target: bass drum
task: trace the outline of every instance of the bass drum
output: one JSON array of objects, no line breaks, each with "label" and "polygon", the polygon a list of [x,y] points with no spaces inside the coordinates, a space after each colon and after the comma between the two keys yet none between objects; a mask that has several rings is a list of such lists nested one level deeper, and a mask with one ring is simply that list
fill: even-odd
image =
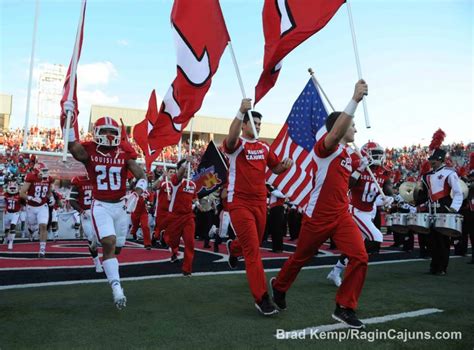
[{"label": "bass drum", "polygon": [[451,237],[457,237],[461,236],[462,232],[462,228],[463,216],[458,214],[434,214],[434,220],[433,225],[434,229],[444,235]]}]

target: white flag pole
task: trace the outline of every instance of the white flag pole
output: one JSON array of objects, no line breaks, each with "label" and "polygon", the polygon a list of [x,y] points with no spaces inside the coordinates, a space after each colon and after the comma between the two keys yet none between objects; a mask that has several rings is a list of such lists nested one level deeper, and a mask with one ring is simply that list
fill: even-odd
[{"label": "white flag pole", "polygon": [[24,132],[22,149],[23,153],[27,148],[27,141],[29,133],[28,131],[29,127],[30,102],[31,96],[32,82],[34,62],[35,50],[36,38],[37,28],[39,13],[40,5],[39,0],[36,0],[35,9],[34,26],[33,30],[32,43],[32,47],[30,59],[30,66],[27,95],[25,117]]},{"label": "white flag pole", "polygon": [[[355,32],[352,15],[349,0],[347,0],[346,3],[346,7],[348,12],[348,16],[351,30],[353,45],[356,63],[358,74],[359,79],[362,79],[362,74],[360,62],[359,58],[357,45]],[[366,100],[365,96],[362,101],[363,103],[364,114],[365,118],[366,128],[371,128],[366,101]]]},{"label": "white flag pole", "polygon": [[[191,120],[190,134],[189,143],[189,156],[192,156],[192,151],[193,133],[193,128],[194,116]],[[188,162],[187,171],[188,171],[187,178],[188,184],[190,180],[191,170],[191,162]]]},{"label": "white flag pole", "polygon": [[310,73],[312,81],[318,91],[319,89],[323,95],[334,113],[335,109],[324,91],[314,75],[314,72],[312,68],[308,68],[308,72]]},{"label": "white flag pole", "polygon": [[162,151],[161,156],[162,154],[162,158],[164,173],[163,175],[165,179],[165,185],[166,189],[164,190],[166,191],[168,200],[170,200],[171,199],[169,190],[169,186],[167,170],[165,158],[164,151]]},{"label": "white flag pole", "polygon": [[214,145],[214,146],[216,149],[220,158],[226,169],[228,172],[228,168],[227,164],[223,158],[220,151],[217,147],[217,146],[212,139],[211,141]]},{"label": "white flag pole", "polygon": [[182,145],[182,138],[181,136],[178,144],[178,161],[182,160],[181,159]]},{"label": "white flag pole", "polygon": [[[236,73],[239,83],[243,99],[247,98],[246,95],[241,76],[234,52],[231,41],[228,42],[228,47],[229,47],[232,59]],[[252,130],[254,134],[254,138],[258,140],[259,136],[256,130],[255,124],[250,110],[247,113],[251,124]]]},{"label": "white flag pole", "polygon": [[[68,99],[69,101],[73,99],[75,88],[76,75],[78,59],[81,34],[84,19],[84,15],[86,3],[86,0],[82,0],[82,4],[81,9],[75,44],[73,52],[72,64],[71,69],[69,83]],[[64,139],[63,162],[67,161],[70,123],[71,122],[72,112],[68,110],[65,129]]]}]

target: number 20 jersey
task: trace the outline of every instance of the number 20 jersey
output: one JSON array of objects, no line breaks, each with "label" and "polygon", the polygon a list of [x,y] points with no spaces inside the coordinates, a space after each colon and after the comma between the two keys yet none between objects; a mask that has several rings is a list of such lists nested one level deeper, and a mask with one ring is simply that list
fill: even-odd
[{"label": "number 20 jersey", "polygon": [[120,145],[103,154],[97,151],[97,144],[90,142],[83,142],[82,144],[88,154],[88,159],[84,163],[90,179],[93,189],[92,195],[95,200],[111,202],[118,202],[126,193],[126,183],[128,170],[126,162],[130,159],[136,159],[137,156],[135,152],[127,152]]},{"label": "number 20 jersey", "polygon": [[[372,178],[367,170],[364,170],[356,184],[350,189],[351,204],[356,208],[362,211],[371,212],[376,198],[379,194],[376,186]],[[390,177],[390,171],[385,168],[380,166],[370,167],[377,181],[382,189],[384,184]]]}]

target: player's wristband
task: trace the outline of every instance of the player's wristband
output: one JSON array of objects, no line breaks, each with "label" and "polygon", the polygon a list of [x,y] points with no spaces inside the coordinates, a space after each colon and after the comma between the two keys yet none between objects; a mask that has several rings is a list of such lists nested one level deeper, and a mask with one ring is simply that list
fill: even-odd
[{"label": "player's wristband", "polygon": [[355,112],[358,105],[358,103],[352,99],[351,99],[349,103],[346,107],[344,111],[344,113],[350,116],[354,117]]},{"label": "player's wristband", "polygon": [[148,186],[147,180],[145,179],[139,179],[136,184],[135,188],[139,188],[143,191],[147,190]]},{"label": "player's wristband", "polygon": [[236,118],[241,121],[243,121],[245,114],[243,114],[239,109],[236,115]]},{"label": "player's wristband", "polygon": [[[76,141],[74,128],[69,128],[69,134],[68,132],[69,137],[68,138],[68,142],[72,142]],[[63,129],[63,135],[65,135],[66,131],[66,129]]]},{"label": "player's wristband", "polygon": [[357,171],[354,171],[351,175],[351,177],[355,179],[356,180],[358,180],[360,178],[361,174],[360,172],[356,170]]}]

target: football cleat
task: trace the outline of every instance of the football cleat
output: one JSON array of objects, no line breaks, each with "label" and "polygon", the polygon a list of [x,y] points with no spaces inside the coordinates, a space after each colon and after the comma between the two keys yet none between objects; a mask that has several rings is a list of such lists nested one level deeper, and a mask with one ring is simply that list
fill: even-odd
[{"label": "football cleat", "polygon": [[121,310],[126,307],[127,298],[126,297],[124,294],[123,289],[120,285],[117,285],[112,287],[113,297],[114,303],[118,310]]},{"label": "football cleat", "polygon": [[96,265],[95,264],[95,269],[96,273],[100,273],[104,272],[102,265],[100,263]]}]

